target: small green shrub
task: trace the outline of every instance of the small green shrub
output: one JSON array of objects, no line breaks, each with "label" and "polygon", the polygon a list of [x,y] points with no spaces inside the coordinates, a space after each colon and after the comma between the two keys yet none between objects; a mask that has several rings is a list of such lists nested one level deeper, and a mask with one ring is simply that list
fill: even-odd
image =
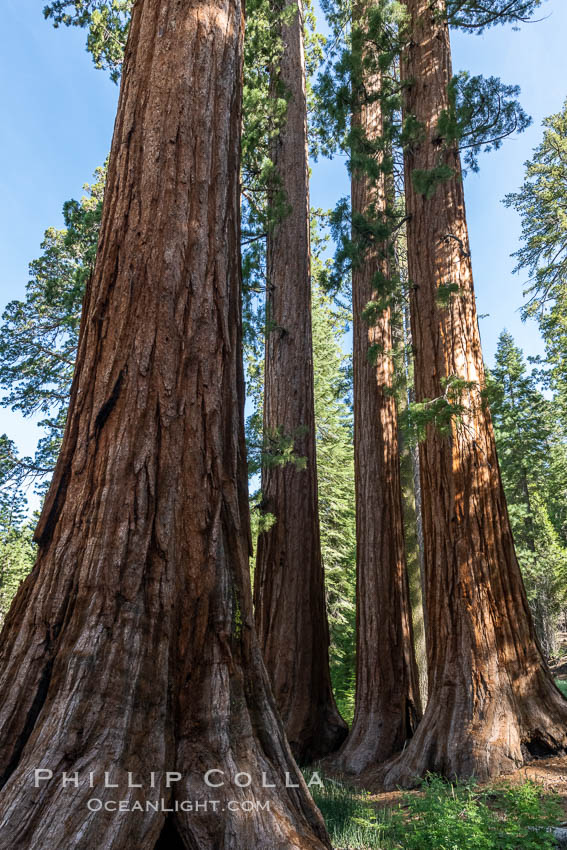
[{"label": "small green shrub", "polygon": [[481,789],[472,782],[450,784],[435,776],[429,776],[421,787],[422,794],[404,795],[405,812],[399,811],[392,815],[390,834],[405,850],[521,850],[550,850],[555,846],[553,836],[546,828],[559,821],[560,813],[558,801],[532,781],[519,786],[498,785],[488,789]]},{"label": "small green shrub", "polygon": [[545,792],[542,787],[532,782],[517,786],[501,784],[481,789],[473,782],[450,783],[432,774],[423,783],[418,791],[405,794],[401,804],[391,810],[380,810],[375,807],[369,795],[326,778],[323,788],[312,787],[313,796],[323,815],[329,831],[333,847],[339,850],[552,850],[555,846],[553,836],[547,828],[560,821],[560,808],[556,797]]}]

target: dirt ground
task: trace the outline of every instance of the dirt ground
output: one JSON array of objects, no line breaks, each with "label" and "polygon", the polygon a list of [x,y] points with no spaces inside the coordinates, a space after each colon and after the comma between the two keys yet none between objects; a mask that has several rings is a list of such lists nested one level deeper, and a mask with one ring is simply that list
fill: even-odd
[{"label": "dirt ground", "polygon": [[[502,782],[509,784],[524,784],[528,779],[541,784],[544,788],[557,794],[564,814],[562,823],[557,826],[567,825],[567,756],[539,759],[532,762],[511,774],[501,777]],[[380,809],[385,809],[397,807],[406,792],[396,791],[392,792],[382,792],[372,794],[369,799]],[[492,786],[498,782],[491,782]]]},{"label": "dirt ground", "polygon": [[[509,784],[522,784],[528,780],[539,783],[547,790],[557,794],[563,811],[563,822],[557,826],[567,827],[567,756],[536,759],[513,773],[501,777],[501,782]],[[558,635],[556,657],[550,664],[554,678],[567,683],[567,631],[562,630]],[[367,799],[380,809],[395,808],[401,803],[406,792],[396,791],[392,792],[373,792]],[[325,766],[325,772],[334,778],[365,790],[377,786],[371,781],[352,782],[352,778],[344,777]],[[498,784],[492,781],[491,785]],[[417,791],[408,793],[421,793]]]}]

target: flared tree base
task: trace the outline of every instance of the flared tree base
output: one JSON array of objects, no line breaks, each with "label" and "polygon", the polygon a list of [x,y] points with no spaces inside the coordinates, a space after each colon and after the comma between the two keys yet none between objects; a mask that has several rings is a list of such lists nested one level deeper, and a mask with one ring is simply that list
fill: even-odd
[{"label": "flared tree base", "polygon": [[377,773],[377,778],[386,790],[415,787],[429,772],[439,774],[450,780],[474,778],[480,781],[486,781],[514,771],[533,759],[555,755],[564,755],[567,751],[567,703],[543,667],[536,677],[532,677],[531,687],[527,687],[525,682],[516,686],[522,693],[513,693],[511,684],[507,693],[493,694],[482,703],[474,716],[462,712],[463,704],[457,700],[454,687],[451,696],[449,687],[431,695],[426,711],[414,737],[403,752],[383,766]]}]

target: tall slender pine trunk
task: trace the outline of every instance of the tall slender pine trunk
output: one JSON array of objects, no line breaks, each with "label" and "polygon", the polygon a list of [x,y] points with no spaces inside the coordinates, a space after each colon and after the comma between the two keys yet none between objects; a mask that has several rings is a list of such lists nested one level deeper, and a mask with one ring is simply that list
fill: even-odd
[{"label": "tall slender pine trunk", "polygon": [[[427,662],[425,624],[423,541],[421,513],[421,488],[419,476],[419,446],[414,440],[410,439],[404,428],[400,426],[399,431],[401,466],[402,496],[407,564],[416,660],[418,671],[420,695],[422,710],[427,702]],[[399,339],[395,343],[403,349],[403,377],[405,391],[399,403],[399,412],[407,415],[409,407],[414,399],[414,383],[409,301],[406,298],[400,307],[398,318]],[[396,271],[407,291],[407,241],[405,225],[397,232],[395,256]]]},{"label": "tall slender pine trunk", "polygon": [[[277,76],[271,83],[275,93],[285,91],[288,98],[287,116],[272,149],[272,160],[287,207],[268,236],[264,416],[264,431],[268,451],[262,473],[263,508],[276,519],[274,525],[259,536],[254,588],[257,629],[271,683],[293,753],[301,763],[318,759],[339,748],[348,731],[334,703],[329,668],[329,639],[319,527],[315,435],[312,344],[307,117],[302,0],[293,0],[287,5],[297,10],[292,19],[280,27],[283,49]],[[277,457],[283,440],[291,440],[295,460],[283,462]],[[269,458],[270,445],[275,456]]]},{"label": "tall slender pine trunk", "polygon": [[[388,245],[362,246],[362,256],[354,262],[352,273],[355,478],[357,553],[357,646],[355,711],[352,729],[337,759],[343,770],[358,773],[389,758],[401,749],[413,733],[421,715],[418,676],[414,650],[408,578],[406,566],[396,399],[393,393],[393,344],[390,306],[370,323],[363,315],[366,307],[380,297],[375,278],[379,273],[388,279],[391,271]],[[355,169],[351,182],[352,215],[355,222],[359,216],[386,216],[387,179],[383,172],[375,181]],[[370,143],[379,140],[384,132],[380,100],[362,104],[353,121]],[[381,83],[379,75],[364,80],[366,91],[377,93]],[[353,232],[355,243],[360,236]],[[371,359],[375,350],[375,364]]]},{"label": "tall slender pine trunk", "polygon": [[[134,7],[113,141],[96,267],[85,296],[77,362],[62,450],[37,531],[39,554],[35,568],[17,595],[2,633],[0,653],[0,775],[0,828],[3,846],[16,850],[167,848],[226,850],[329,847],[325,829],[295,765],[275,709],[254,629],[248,566],[249,535],[243,413],[244,397],[241,349],[239,234],[239,154],[243,13],[239,0],[139,0]],[[162,799],[170,810],[180,800],[218,800],[218,808],[169,815],[145,805]],[[108,802],[126,800],[129,811],[90,811],[87,804],[92,797]],[[271,808],[245,813],[228,806],[257,796]],[[207,788],[202,775],[213,768],[224,772],[222,787]],[[234,785],[238,770],[253,775],[254,791]],[[35,768],[54,771],[52,779],[34,788]],[[181,777],[168,789],[165,771],[177,771]],[[258,790],[264,771],[276,787]],[[63,788],[61,771],[80,780]],[[286,771],[298,787],[285,789]],[[103,786],[105,771],[118,789]]]},{"label": "tall slender pine trunk", "polygon": [[[461,391],[462,416],[453,420],[448,437],[431,422],[420,450],[429,676],[429,699],[425,715],[410,745],[386,772],[386,785],[409,784],[429,770],[452,776],[489,778],[517,767],[532,756],[566,751],[567,743],[567,704],[555,686],[538,645],[514,549],[497,460],[491,419],[481,396],[485,381],[475,302],[459,151],[439,136],[438,118],[449,105],[448,86],[452,76],[449,35],[443,0],[406,0],[409,17],[408,45],[401,64],[405,88],[405,117],[418,122],[416,136],[406,149],[405,164],[412,327],[417,402],[443,398],[454,378],[472,383]],[[423,195],[424,173],[448,165],[453,175]],[[448,300],[449,284],[458,284],[458,290]]]},{"label": "tall slender pine trunk", "polygon": [[419,489],[416,485],[416,479],[420,472],[415,470],[417,447],[412,445],[404,445],[404,435],[400,431],[402,496],[407,565],[416,661],[418,669],[420,699],[422,707],[427,703],[427,660],[425,630],[425,613],[423,601],[423,582],[422,551],[420,545],[420,519]]}]

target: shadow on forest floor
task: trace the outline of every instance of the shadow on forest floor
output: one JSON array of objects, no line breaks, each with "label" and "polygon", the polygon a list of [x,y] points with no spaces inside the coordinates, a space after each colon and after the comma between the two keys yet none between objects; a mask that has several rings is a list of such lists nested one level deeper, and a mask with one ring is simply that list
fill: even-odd
[{"label": "shadow on forest floor", "polygon": [[548,829],[567,824],[567,757],[537,760],[501,780],[490,783],[449,783],[432,775],[417,791],[373,793],[352,784],[336,775],[324,777],[324,789],[313,786],[311,790],[327,824],[335,850],[464,850],[550,850],[557,846]]}]

